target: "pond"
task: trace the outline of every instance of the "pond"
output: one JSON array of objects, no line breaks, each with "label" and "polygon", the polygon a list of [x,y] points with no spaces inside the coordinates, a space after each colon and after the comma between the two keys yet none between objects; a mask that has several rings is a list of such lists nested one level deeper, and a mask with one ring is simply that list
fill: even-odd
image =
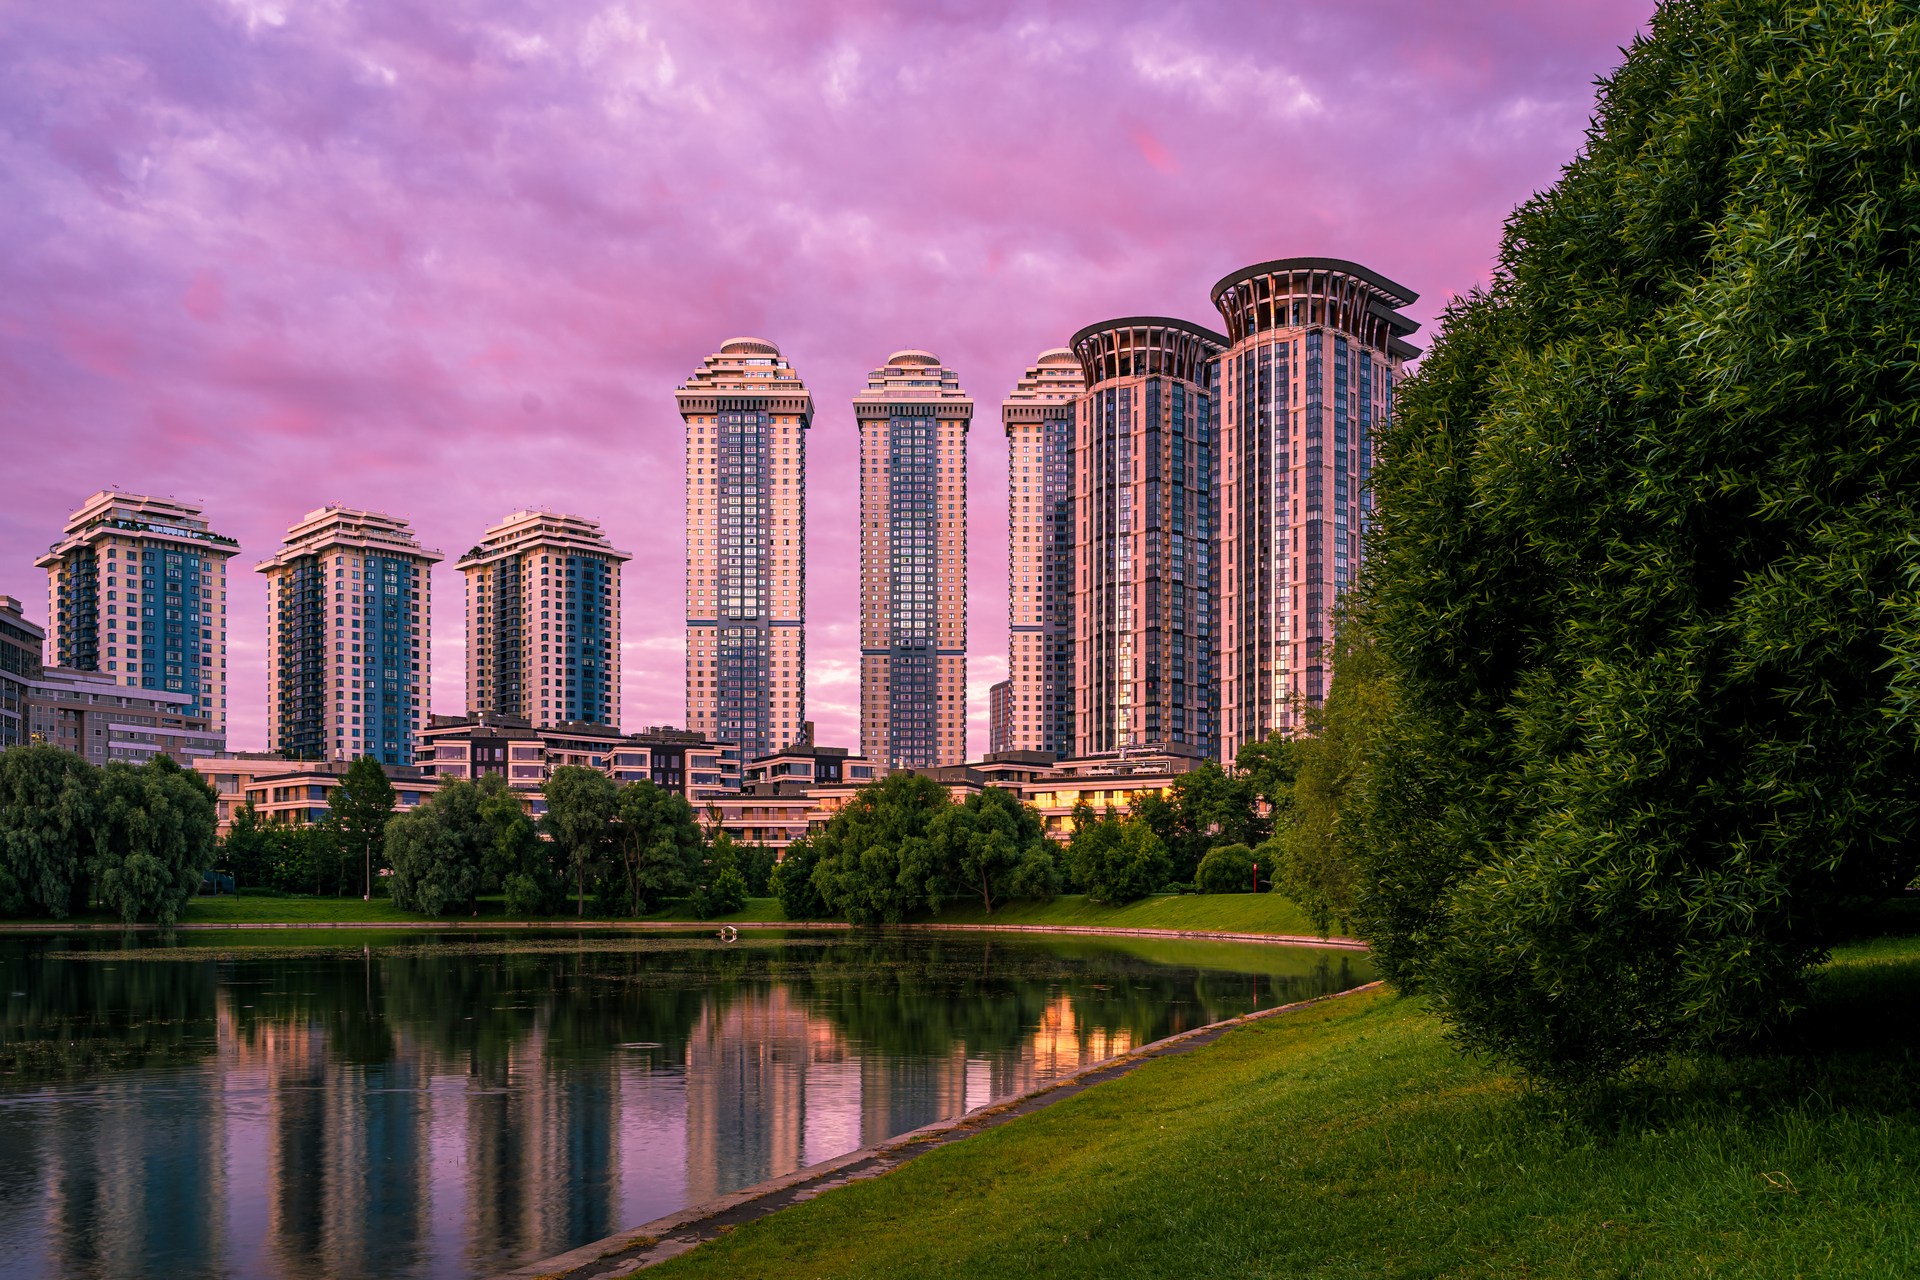
[{"label": "pond", "polygon": [[748,933],[731,943],[695,935],[275,932],[49,935],[0,938],[0,1276],[468,1277],[490,1275],[967,1110],[1180,1030],[1367,982],[1374,974],[1364,954],[1269,945],[996,934]]}]

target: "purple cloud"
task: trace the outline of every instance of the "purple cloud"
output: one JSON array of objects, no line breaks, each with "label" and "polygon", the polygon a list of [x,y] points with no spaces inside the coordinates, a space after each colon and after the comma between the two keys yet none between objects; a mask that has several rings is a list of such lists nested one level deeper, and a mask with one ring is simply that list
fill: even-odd
[{"label": "purple cloud", "polygon": [[[107,484],[202,500],[215,527],[241,538],[245,566],[270,555],[290,520],[331,500],[409,517],[425,543],[456,554],[505,513],[536,504],[598,517],[637,558],[626,570],[626,724],[682,720],[682,436],[671,391],[726,336],[758,332],[780,343],[819,403],[810,452],[810,707],[826,742],[857,742],[855,447],[849,397],[890,350],[917,345],[940,353],[980,404],[971,450],[970,631],[974,751],[985,748],[985,687],[1005,672],[1005,454],[997,403],[1033,355],[1093,320],[1148,311],[1213,321],[1206,289],[1239,265],[1295,253],[1353,257],[1422,291],[1419,320],[1485,277],[1507,210],[1555,177],[1582,141],[1594,85],[1652,10],[1647,0],[1531,5],[748,4],[183,0],[14,7],[0,15],[0,425],[9,500],[0,504],[0,589],[44,608],[44,583],[30,563],[82,497]],[[264,587],[243,571],[232,600],[232,744],[264,744]],[[435,575],[434,707],[464,707],[460,592],[450,559]]]}]

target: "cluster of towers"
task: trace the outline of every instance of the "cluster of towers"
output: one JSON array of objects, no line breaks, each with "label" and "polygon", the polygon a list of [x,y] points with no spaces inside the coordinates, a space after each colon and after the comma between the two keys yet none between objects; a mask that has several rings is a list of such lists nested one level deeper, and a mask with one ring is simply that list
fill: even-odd
[{"label": "cluster of towers", "polygon": [[[1415,325],[1399,312],[1418,295],[1354,262],[1294,257],[1229,274],[1211,290],[1225,332],[1166,317],[1128,317],[1088,326],[1035,360],[1001,405],[1008,450],[1009,676],[992,691],[990,752],[1037,751],[1074,759],[1147,749],[1229,761],[1245,742],[1294,729],[1326,690],[1336,602],[1356,577],[1369,522],[1372,456]],[[736,337],[703,362],[675,393],[686,430],[686,727],[754,759],[803,740],[806,730],[806,439],[815,414],[812,394],[772,342]],[[935,354],[895,351],[852,399],[859,437],[861,752],[885,769],[956,765],[966,758],[967,439],[975,403]],[[332,505],[296,521],[277,554],[256,567],[268,581],[268,746],[297,758],[412,762],[429,720],[431,569],[443,556],[421,546],[405,519]],[[224,735],[227,703],[226,563],[240,548],[183,503],[105,491],[84,503],[46,556],[53,661],[175,697]],[[456,564],[465,577],[468,712],[522,717],[535,726],[619,723],[621,567],[628,559],[590,519],[523,510],[494,525]]]},{"label": "cluster of towers", "polygon": [[[430,568],[444,556],[421,546],[407,520],[335,504],[310,512],[292,525],[276,555],[255,566],[269,587],[266,646],[268,746],[295,759],[353,759],[365,754],[395,765],[413,763],[430,715],[432,597]],[[104,490],[90,498],[68,521],[61,540],[36,562],[49,573],[50,656],[59,666],[104,674],[113,684],[163,692],[225,737],[228,677],[226,562],[240,550],[236,540],[212,531],[198,508],[170,500]],[[467,691],[470,711],[523,717],[539,728],[569,722],[618,723],[620,567],[631,556],[613,547],[597,522],[570,515],[520,510],[494,526],[458,561],[467,593]]]},{"label": "cluster of towers", "polygon": [[[1245,742],[1300,728],[1302,711],[1326,694],[1335,605],[1357,573],[1371,509],[1368,487],[1377,427],[1386,420],[1414,323],[1399,312],[1418,295],[1357,263],[1293,257],[1231,273],[1211,290],[1225,333],[1171,317],[1129,317],[1088,326],[1037,358],[1001,406],[1009,448],[1009,678],[992,691],[990,751],[1043,751],[1066,758],[1142,749],[1229,760]],[[739,337],[708,359],[677,393],[687,429],[688,726],[759,755],[788,743],[804,720],[805,441],[814,402],[774,343]],[[894,353],[853,400],[860,437],[860,600],[862,752],[890,768],[957,764],[965,758],[966,441],[974,406],[953,372],[927,351]]]}]

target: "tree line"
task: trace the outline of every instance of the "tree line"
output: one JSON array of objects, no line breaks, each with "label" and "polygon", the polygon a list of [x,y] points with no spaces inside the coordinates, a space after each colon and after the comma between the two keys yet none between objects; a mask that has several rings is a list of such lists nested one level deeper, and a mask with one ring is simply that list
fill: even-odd
[{"label": "tree line", "polygon": [[162,754],[139,766],[117,761],[97,767],[77,754],[47,745],[28,745],[0,752],[0,916],[64,918],[97,910],[109,911],[129,923],[142,919],[171,924],[200,885],[204,869],[213,861],[217,823],[215,793],[205,781]]},{"label": "tree line", "polygon": [[545,813],[534,818],[502,777],[447,781],[415,809],[396,813],[394,789],[376,760],[356,760],[330,796],[326,821],[296,828],[261,824],[249,805],[236,812],[221,852],[241,885],[305,892],[385,892],[398,906],[430,916],[477,912],[480,897],[500,894],[510,915],[593,913],[598,916],[640,916],[685,898],[702,914],[725,914],[740,909],[749,895],[767,893],[772,853],[736,844],[715,822],[702,826],[688,800],[645,779],[619,784],[598,770],[569,766],[555,768],[544,784]]}]

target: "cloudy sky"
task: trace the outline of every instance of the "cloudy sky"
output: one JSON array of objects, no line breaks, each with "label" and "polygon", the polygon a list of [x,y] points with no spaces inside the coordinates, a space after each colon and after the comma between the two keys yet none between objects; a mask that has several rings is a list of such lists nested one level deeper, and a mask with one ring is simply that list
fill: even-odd
[{"label": "cloudy sky", "polygon": [[464,709],[463,617],[454,557],[507,512],[541,506],[599,518],[625,550],[625,725],[683,722],[683,435],[671,392],[705,354],[736,333],[774,339],[812,389],[818,408],[809,451],[809,708],[824,742],[857,746],[856,441],[848,400],[890,351],[911,345],[940,353],[980,404],[970,455],[971,750],[985,750],[986,690],[1006,669],[1005,452],[997,405],[1027,363],[1086,323],[1153,312],[1216,324],[1208,287],[1234,268],[1283,255],[1351,257],[1423,293],[1411,314],[1429,325],[1448,297],[1484,281],[1506,215],[1576,152],[1602,75],[1652,12],[1649,0],[1302,0],[1239,4],[1071,4],[533,0],[0,0],[0,586],[44,623],[45,577],[31,565],[81,498],[108,485],[202,502],[215,528],[241,539],[231,601],[231,745],[264,746],[264,582],[250,571],[301,513],[333,501],[400,514],[449,559],[435,574],[434,710]]}]

